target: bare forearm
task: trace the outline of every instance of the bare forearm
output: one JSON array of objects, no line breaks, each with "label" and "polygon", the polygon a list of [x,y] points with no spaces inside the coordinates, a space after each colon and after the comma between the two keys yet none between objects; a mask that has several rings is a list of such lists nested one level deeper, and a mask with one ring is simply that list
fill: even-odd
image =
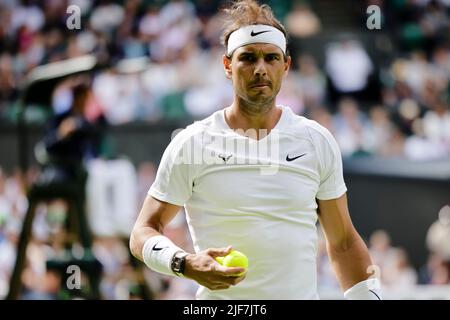
[{"label": "bare forearm", "polygon": [[155,228],[148,226],[144,226],[146,227],[135,227],[132,232],[130,238],[130,249],[133,255],[138,259],[142,261],[143,261],[142,252],[143,247],[146,240],[151,237],[162,234]]},{"label": "bare forearm", "polygon": [[130,236],[129,246],[132,253],[137,259],[143,261],[142,250],[145,243],[151,237],[163,234],[164,226],[169,223],[179,210],[180,207],[175,205],[160,201],[150,196],[147,196]]},{"label": "bare forearm", "polygon": [[368,272],[368,267],[372,264],[367,247],[359,235],[354,235],[354,236],[338,247],[327,244],[327,248],[328,254],[339,282],[342,289],[346,290],[357,283],[367,279],[370,275]]}]

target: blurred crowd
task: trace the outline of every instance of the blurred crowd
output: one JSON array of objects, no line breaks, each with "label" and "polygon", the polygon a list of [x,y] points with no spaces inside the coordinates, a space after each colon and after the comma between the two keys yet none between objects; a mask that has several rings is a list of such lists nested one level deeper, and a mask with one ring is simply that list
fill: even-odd
[{"label": "blurred crowd", "polygon": [[[87,117],[97,117],[100,112],[111,126],[142,120],[151,124],[172,120],[200,119],[228,105],[232,100],[233,90],[222,70],[221,59],[224,50],[220,43],[222,16],[217,12],[223,2],[216,0],[131,0],[123,1],[101,0],[3,0],[0,4],[0,124],[16,121],[21,86],[30,70],[37,66],[93,53],[107,67],[94,74]],[[390,38],[386,45],[387,58],[380,60],[354,35],[348,34],[334,38],[323,50],[323,60],[305,50],[292,50],[293,64],[276,102],[289,106],[295,113],[314,119],[329,129],[337,139],[344,157],[368,156],[395,157],[423,160],[450,158],[450,2],[425,0],[391,1],[365,1],[380,6],[385,13],[382,26]],[[133,220],[154,178],[155,163],[142,163],[135,169],[127,161],[95,162],[90,168],[90,194],[103,201],[90,200],[88,213],[95,237],[93,252],[103,267],[100,290],[104,299],[129,299],[142,297],[142,283],[147,284],[154,299],[193,298],[197,286],[191,281],[163,276],[144,268],[139,272],[130,256],[126,239],[129,222]],[[65,277],[60,271],[47,268],[48,261],[65,255],[63,240],[66,236],[63,226],[68,214],[67,205],[59,200],[39,206],[22,281],[26,289],[24,298],[64,299],[60,286]],[[377,230],[367,242],[376,265],[380,266],[383,284],[389,288],[407,288],[416,284],[450,284],[449,270],[444,258],[438,254],[431,254],[427,265],[416,271],[408,261],[407,251],[391,245],[388,234]],[[19,172],[5,172],[0,170],[0,299],[6,295],[22,223],[28,204]],[[313,1],[267,1],[285,24],[294,43],[320,36],[325,29]],[[178,245],[192,252],[192,245],[183,215],[179,214],[166,230],[167,234]],[[319,286],[323,288],[338,288],[320,237],[319,244]],[[56,114],[67,112],[74,100],[70,87],[64,82],[53,92],[51,107]],[[73,4],[81,9],[81,30],[71,30],[66,27],[67,7]],[[120,187],[131,188],[123,210],[107,207],[112,191],[119,199]],[[45,122],[46,106],[29,105],[25,116],[28,122]],[[31,168],[25,177],[27,186],[35,181],[40,172],[40,168]],[[111,212],[117,214],[116,218],[107,220]],[[359,13],[361,20],[366,18],[364,10]]]},{"label": "blurred crowd", "polygon": [[[393,246],[390,235],[384,230],[376,230],[370,236],[366,243],[374,265],[368,272],[373,276],[379,277],[386,297],[391,297],[395,299],[415,289],[416,285],[429,285],[440,286],[450,284],[450,255],[440,250],[428,245],[429,251],[429,255],[427,261],[424,265],[417,269],[411,263],[407,252],[403,247]],[[319,291],[325,292],[335,290],[339,290],[339,285],[333,272],[331,264],[326,253],[325,241],[322,236],[319,237],[318,272],[318,283]],[[430,228],[428,232],[429,237],[433,232]],[[450,227],[447,223],[446,228]],[[414,294],[410,297],[414,298]]]},{"label": "blurred crowd", "polygon": [[[89,225],[94,238],[92,253],[102,266],[100,282],[100,293],[102,299],[129,299],[146,297],[151,299],[164,285],[164,279],[160,280],[148,268],[138,267],[128,248],[129,233],[138,213],[137,207],[141,205],[154,178],[156,168],[153,163],[142,163],[136,170],[127,159],[118,159],[110,161],[95,160],[89,166],[87,209]],[[24,289],[21,299],[61,299],[81,297],[90,297],[90,284],[86,281],[87,274],[83,270],[81,280],[81,288],[85,288],[85,292],[72,292],[66,290],[67,270],[66,261],[82,261],[83,249],[71,235],[75,231],[67,229],[67,221],[72,220],[67,203],[60,198],[49,201],[44,201],[37,207],[32,229],[32,236],[27,248],[25,267],[21,277]],[[9,283],[17,254],[17,247],[28,202],[24,190],[24,184],[33,185],[41,173],[39,167],[31,167],[24,180],[18,171],[11,174],[0,169],[0,299],[5,298],[9,288]],[[185,246],[181,239],[175,232],[174,238],[180,245]],[[143,287],[147,280],[148,284],[145,293]],[[125,186],[127,192],[122,191]],[[82,264],[74,262],[73,265]]]},{"label": "blurred crowd", "polygon": [[[137,121],[157,122],[171,120],[201,119],[232,102],[232,89],[222,70],[221,59],[224,50],[220,43],[221,17],[219,10],[223,2],[216,0],[135,0],[125,1],[97,0],[44,1],[40,0],[7,0],[0,4],[0,119],[14,122],[21,85],[30,70],[39,65],[92,53],[102,62],[111,67],[96,73],[93,83],[94,98],[108,121],[113,125]],[[296,50],[292,45],[293,65],[278,97],[277,103],[288,105],[298,114],[315,119],[332,131],[339,143],[344,156],[375,155],[385,157],[405,157],[416,160],[437,159],[450,156],[450,115],[449,111],[450,45],[449,2],[444,0],[379,1],[366,1],[367,5],[376,4],[384,11],[382,29],[390,38],[382,44],[384,54],[381,59],[354,35],[348,34],[334,37],[323,49],[324,61],[309,53],[307,48]],[[324,29],[311,1],[291,0],[281,2],[267,1],[285,24],[294,44],[319,36]],[[63,112],[70,104],[72,98],[69,89],[62,85],[53,92],[52,107],[57,112]],[[71,4],[78,5],[81,13],[81,29],[69,30],[65,23],[69,16],[65,9]],[[29,121],[45,121],[38,106],[29,106],[26,116]],[[366,12],[362,9],[359,19],[366,19]]]},{"label": "blurred crowd", "polygon": [[[128,232],[137,214],[137,209],[131,216],[124,211],[102,208],[102,191],[93,193],[88,198],[89,208],[95,207],[96,211],[88,210],[88,216],[94,236],[93,254],[100,262],[103,268],[100,280],[100,291],[102,299],[140,299],[144,297],[150,297],[154,299],[194,299],[197,287],[196,283],[186,279],[166,276],[155,272],[132,260],[128,248]],[[426,285],[450,285],[450,248],[448,244],[450,233],[450,206],[442,209],[438,221],[431,226],[424,242],[430,250],[427,262],[419,268],[413,268],[405,248],[393,246],[389,234],[383,230],[375,230],[366,241],[375,266],[371,272],[381,278],[383,287],[387,294],[405,292],[419,284]],[[22,299],[62,299],[71,298],[65,290],[64,271],[49,267],[51,262],[62,261],[67,252],[64,243],[67,233],[65,222],[68,218],[68,207],[63,201],[57,200],[39,205],[33,227],[33,237],[27,250],[26,267],[21,278],[25,289]],[[9,174],[0,170],[0,299],[7,295],[9,281],[15,260],[22,221],[27,207],[27,201],[21,185],[23,183],[18,174]],[[157,166],[149,161],[140,164],[136,170],[123,171],[123,174],[115,174],[115,180],[109,182],[113,189],[129,181],[136,181],[133,197],[136,207],[140,206],[155,176]],[[325,241],[319,229],[317,265],[319,292],[339,292],[339,286],[326,252]],[[193,253],[193,247],[183,212],[180,212],[176,217],[165,229],[165,234],[179,246]],[[93,177],[88,184],[100,190],[107,189],[102,178],[102,171],[93,167],[107,165],[98,163],[89,170]],[[39,169],[31,168],[27,176],[28,183],[32,183],[39,174]],[[117,206],[121,208],[121,202],[129,204],[127,199],[120,198],[120,187],[113,200]],[[69,255],[76,256],[80,248],[75,245]],[[120,172],[119,163],[114,163],[115,170]],[[84,281],[81,287],[89,287],[88,283]]]}]

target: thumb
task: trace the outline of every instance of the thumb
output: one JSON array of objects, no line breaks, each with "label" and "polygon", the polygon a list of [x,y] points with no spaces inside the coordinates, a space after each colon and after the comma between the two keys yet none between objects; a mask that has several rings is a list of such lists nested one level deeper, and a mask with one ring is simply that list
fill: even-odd
[{"label": "thumb", "polygon": [[224,248],[211,248],[207,250],[207,254],[213,257],[222,257],[228,255],[232,250],[232,246],[230,245]]}]

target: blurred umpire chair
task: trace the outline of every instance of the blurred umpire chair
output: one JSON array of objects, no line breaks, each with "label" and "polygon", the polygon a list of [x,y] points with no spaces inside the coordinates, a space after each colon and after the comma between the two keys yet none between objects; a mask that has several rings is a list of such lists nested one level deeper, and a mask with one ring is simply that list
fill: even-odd
[{"label": "blurred umpire chair", "polygon": [[[71,242],[77,239],[84,249],[84,253],[81,259],[70,259],[64,263],[53,261],[47,262],[47,267],[62,266],[59,270],[64,278],[66,271],[63,266],[73,264],[78,265],[87,276],[89,283],[89,292],[86,298],[93,299],[99,298],[99,281],[101,273],[101,265],[92,253],[92,235],[88,225],[85,209],[85,189],[86,175],[79,163],[69,163],[65,160],[49,156],[46,152],[46,147],[41,143],[36,146],[35,151],[38,160],[43,167],[42,174],[34,184],[27,186],[27,196],[29,204],[21,230],[15,263],[10,283],[7,299],[20,299],[22,283],[21,277],[26,261],[26,249],[31,237],[33,222],[37,205],[41,202],[46,202],[62,198],[68,205],[68,213],[69,217],[66,222],[66,226],[72,236]],[[26,80],[21,97],[17,124],[19,143],[19,160],[23,177],[28,170],[28,147],[27,126],[25,118],[25,110],[27,106],[33,103],[51,107],[52,92],[60,82],[70,77],[85,75],[99,68],[96,57],[90,55],[84,56],[37,67],[31,71]],[[78,92],[82,95],[82,84]],[[62,150],[62,154],[68,150]]]}]

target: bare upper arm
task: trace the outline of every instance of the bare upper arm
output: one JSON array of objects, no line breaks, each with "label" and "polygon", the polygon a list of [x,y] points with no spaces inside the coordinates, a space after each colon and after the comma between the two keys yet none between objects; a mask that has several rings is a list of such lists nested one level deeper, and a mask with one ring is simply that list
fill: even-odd
[{"label": "bare upper arm", "polygon": [[354,239],[354,236],[357,235],[349,214],[346,194],[345,194],[338,198],[329,200],[318,200],[318,212],[319,220],[325,235],[328,244],[337,249],[345,248],[349,244],[349,240]]},{"label": "bare upper arm", "polygon": [[148,195],[144,201],[142,208],[139,214],[130,237],[130,249],[134,256],[143,261],[142,255],[141,255],[143,246],[146,240],[151,237],[159,234],[163,234],[164,228],[177,214],[181,207],[177,205],[175,205],[153,198],[152,196]]},{"label": "bare upper arm", "polygon": [[180,206],[161,201],[149,195],[145,199],[142,208],[136,221],[135,227],[145,227],[149,226],[155,229],[162,234],[164,228],[176,215],[179,211],[181,207]]}]

